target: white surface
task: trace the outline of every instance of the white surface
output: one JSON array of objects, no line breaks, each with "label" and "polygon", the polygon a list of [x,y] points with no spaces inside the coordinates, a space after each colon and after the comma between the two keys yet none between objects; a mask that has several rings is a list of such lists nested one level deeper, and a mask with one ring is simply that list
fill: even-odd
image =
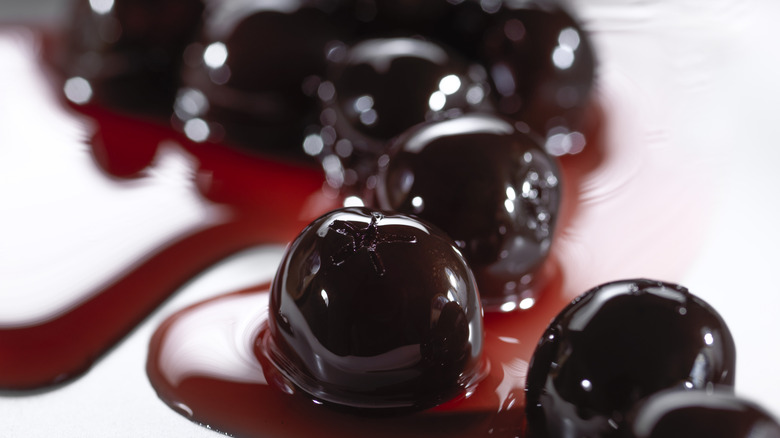
[{"label": "white surface", "polygon": [[[721,116],[702,123],[702,127],[714,131],[704,139],[724,142],[720,155],[719,207],[712,221],[708,239],[685,281],[692,291],[704,297],[720,312],[731,328],[737,344],[737,393],[758,401],[771,410],[776,417],[780,416],[780,325],[777,314],[780,304],[780,285],[777,279],[780,256],[780,205],[778,201],[780,189],[780,139],[776,133],[780,114],[780,49],[777,24],[780,19],[780,2],[766,1],[740,2],[740,7],[750,11],[749,20],[744,20],[739,27],[730,27],[732,33],[725,38],[732,51],[717,73],[723,80],[724,89],[715,91],[709,104],[720,107]],[[722,18],[725,23],[731,20],[727,15]]]},{"label": "white surface", "polygon": [[252,286],[272,278],[283,249],[279,245],[245,251],[203,274],[183,288],[181,292],[150,317],[116,348],[103,357],[86,375],[67,385],[41,394],[9,396],[0,392],[0,436],[12,437],[217,437],[215,433],[193,423],[171,410],[158,399],[147,378],[145,371],[148,343],[154,331],[168,315],[186,306],[211,296]]},{"label": "white surface", "polygon": [[[0,83],[0,118],[4,126],[0,134],[0,182],[0,202],[3,220],[0,230],[0,278],[4,279],[0,294],[0,327],[37,324],[77,305],[150,252],[186,232],[192,233],[222,220],[219,208],[201,201],[194,187],[191,159],[177,147],[163,148],[148,176],[133,183],[106,180],[105,175],[85,155],[84,139],[92,132],[81,120],[58,105],[48,86],[48,79],[29,55],[33,50],[31,40],[12,37],[17,33],[0,31],[0,63],[6,70],[3,77],[14,77],[16,81]],[[136,225],[155,222],[155,227],[143,230]],[[42,276],[41,266],[49,267]],[[124,225],[123,232],[115,232]]]},{"label": "white surface", "polygon": [[780,188],[780,144],[776,129],[780,115],[780,49],[777,24],[780,19],[780,3],[771,0],[699,2],[676,0],[664,2],[579,1],[587,28],[592,31],[604,63],[601,72],[619,70],[647,92],[647,100],[640,103],[656,107],[646,125],[653,126],[665,117],[670,129],[659,135],[669,135],[681,147],[693,147],[715,172],[711,175],[713,186],[703,197],[714,196],[715,206],[712,217],[700,223],[705,232],[704,243],[680,282],[716,307],[731,328],[737,347],[737,393],[760,402],[776,416],[780,416],[780,328],[776,316],[780,303],[780,288],[776,278],[780,240],[778,192]]},{"label": "white surface", "polygon": [[[738,352],[737,390],[780,415],[780,348],[777,340],[780,330],[775,316],[780,305],[780,283],[774,278],[779,257],[780,233],[776,224],[780,213],[776,194],[780,186],[780,143],[776,131],[780,97],[780,44],[775,29],[780,18],[780,2],[773,0],[710,1],[674,0],[662,1],[572,0],[600,51],[600,81],[621,80],[640,92],[636,104],[648,129],[657,124],[666,128],[657,135],[671,136],[674,143],[694,148],[717,169],[711,193],[718,204],[711,219],[700,224],[707,239],[690,266],[684,266],[683,284],[718,308],[736,336]],[[250,285],[271,276],[281,250],[247,252],[188,285],[78,381],[52,391],[34,395],[0,396],[0,422],[3,436],[50,437],[101,437],[122,436],[211,437],[214,433],[193,424],[164,406],[150,387],[144,371],[147,343],[155,327],[170,313],[204,297]],[[623,84],[600,83],[601,90]]]}]

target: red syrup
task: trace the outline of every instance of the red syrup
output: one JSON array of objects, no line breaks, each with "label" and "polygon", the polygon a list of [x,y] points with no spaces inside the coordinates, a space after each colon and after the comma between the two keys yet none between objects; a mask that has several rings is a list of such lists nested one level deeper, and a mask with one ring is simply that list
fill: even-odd
[{"label": "red syrup", "polygon": [[[91,290],[79,290],[79,283],[59,285],[74,291],[74,297],[63,297],[62,305],[28,317],[16,315],[7,320],[0,318],[0,389],[34,389],[68,380],[86,371],[99,357],[120,340],[189,279],[228,255],[257,244],[288,242],[306,223],[333,207],[336,198],[322,192],[323,176],[314,168],[245,155],[225,146],[193,144],[161,123],[133,118],[92,106],[69,106],[57,97],[59,81],[53,74],[46,77],[48,83],[29,83],[16,78],[13,69],[0,80],[17,88],[43,118],[29,121],[27,128],[41,130],[37,124],[54,117],[79,130],[75,137],[88,138],[87,142],[63,140],[58,145],[10,142],[2,147],[18,151],[20,171],[36,172],[35,158],[41,167],[62,155],[80,171],[62,181],[58,172],[36,174],[42,199],[23,200],[9,213],[27,216],[32,224],[56,222],[63,199],[45,198],[59,186],[70,185],[80,189],[106,186],[102,197],[89,198],[97,191],[65,193],[66,205],[85,205],[91,208],[75,219],[89,221],[89,211],[99,211],[124,199],[148,211],[146,215],[120,217],[99,239],[121,234],[131,240],[154,233],[159,224],[152,220],[158,214],[187,216],[191,213],[160,208],[156,193],[170,191],[172,177],[185,186],[179,190],[191,197],[190,206],[204,213],[202,223],[163,231],[167,237],[142,252],[131,264],[108,267],[116,272]],[[26,29],[0,29],[0,46],[24,64],[38,69],[40,76],[48,70],[39,49],[43,37]],[[155,174],[158,160],[173,158],[185,168],[163,175]],[[95,252],[89,265],[106,266],[101,259],[112,255]],[[63,249],[76,255],[94,242],[85,241],[82,246]],[[22,291],[10,300],[37,300]],[[48,242],[42,253],[63,244],[63,240]],[[33,190],[19,185],[13,189],[25,193]],[[41,276],[46,276],[46,266],[41,266]],[[57,156],[47,158],[48,148]],[[172,221],[168,217],[159,219],[159,223]],[[36,156],[28,148],[39,149]],[[90,272],[94,277],[106,273]],[[56,260],[67,266],[68,260]]]},{"label": "red syrup", "polygon": [[[409,414],[384,415],[373,413],[342,411],[313,401],[284,378],[265,358],[256,339],[263,334],[267,323],[268,285],[262,286],[207,300],[174,314],[161,325],[151,340],[147,368],[148,377],[161,399],[173,409],[191,420],[232,436],[244,437],[353,436],[391,437],[405,436],[436,437],[522,436],[524,425],[524,395],[525,377],[531,355],[542,332],[551,319],[567,301],[560,294],[560,281],[551,281],[535,306],[523,313],[489,313],[484,318],[485,341],[484,346],[487,374],[464,394],[435,408]],[[549,262],[544,269],[556,271],[557,265]],[[550,277],[560,278],[559,272],[549,272]]]}]

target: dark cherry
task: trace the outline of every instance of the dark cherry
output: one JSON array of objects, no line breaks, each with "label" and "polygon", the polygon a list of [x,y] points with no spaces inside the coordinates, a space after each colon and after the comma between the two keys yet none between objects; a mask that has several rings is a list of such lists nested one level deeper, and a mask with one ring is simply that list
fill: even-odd
[{"label": "dark cherry", "polygon": [[400,36],[418,34],[458,49],[459,53],[470,57],[476,53],[482,32],[486,26],[488,14],[483,10],[481,3],[485,3],[487,9],[500,5],[500,1],[481,2],[477,0],[456,1],[448,0],[353,0],[345,2],[349,7],[353,19],[359,23],[357,34],[365,37],[379,34]]},{"label": "dark cherry", "polygon": [[399,214],[386,214],[362,208],[344,208],[327,214],[310,224],[287,249],[271,289],[268,331],[257,339],[258,355],[265,355],[288,380],[317,400],[351,408],[420,408],[435,405],[454,397],[479,377],[483,339],[482,312],[473,277],[464,259],[445,234],[418,220]]},{"label": "dark cherry", "polygon": [[182,86],[175,103],[175,125],[194,141],[225,141],[244,148],[301,158],[305,156],[302,145],[307,127],[317,122],[319,106],[315,96],[320,77],[325,75],[327,53],[347,31],[332,19],[325,2],[308,1],[264,2],[217,2],[207,13],[200,42],[188,46],[185,56],[186,65],[182,73]]},{"label": "dark cherry", "polygon": [[358,28],[358,33],[363,35],[402,32],[409,32],[425,34],[429,34],[431,25],[447,13],[450,3],[446,0],[350,0],[349,4],[354,18],[363,25]]},{"label": "dark cherry", "polygon": [[321,130],[307,136],[320,146],[316,151],[331,184],[346,193],[353,189],[360,196],[366,187],[373,188],[377,166],[377,159],[386,152],[390,140],[412,126],[426,121],[447,119],[468,112],[490,108],[488,78],[484,68],[469,63],[443,46],[420,38],[390,37],[363,40],[333,56],[328,80],[317,90],[324,107],[320,116]]},{"label": "dark cherry", "polygon": [[533,297],[533,275],[549,252],[560,201],[559,170],[555,162],[533,138],[518,131],[512,122],[494,115],[475,113],[452,119],[418,126],[404,133],[395,144],[393,154],[380,171],[376,194],[380,208],[413,214],[434,224],[446,232],[454,239],[468,261],[475,275],[484,305],[490,307]]},{"label": "dark cherry", "polygon": [[482,40],[484,61],[490,72],[499,109],[502,113],[526,122],[537,132],[545,136],[556,129],[573,130],[578,128],[582,121],[593,83],[595,66],[594,53],[588,38],[573,17],[556,2],[541,0],[505,0],[502,8],[493,18],[492,25],[486,30]]},{"label": "dark cherry", "polygon": [[490,22],[490,16],[501,8],[502,0],[345,0],[340,2],[343,15],[358,23],[356,34],[363,37],[382,34],[395,36],[410,35],[420,35],[457,49],[460,54],[472,59],[478,59],[483,34]]},{"label": "dark cherry", "polygon": [[60,65],[64,75],[82,83],[70,86],[80,87],[87,83],[92,93],[77,93],[74,100],[78,103],[93,101],[110,108],[137,113],[152,114],[168,116],[178,85],[178,73],[184,48],[194,37],[200,25],[204,4],[202,0],[128,0],[96,1],[78,0],[75,5]]},{"label": "dark cherry", "polygon": [[666,390],[653,395],[639,405],[631,421],[631,428],[625,434],[625,438],[685,438],[696,437],[719,438],[780,438],[780,424],[764,409],[752,402],[725,392]]},{"label": "dark cherry", "polygon": [[479,67],[470,65],[452,52],[436,43],[418,38],[393,37],[363,40],[348,49],[332,63],[329,78],[320,91],[320,97],[327,107],[321,116],[325,125],[334,125],[340,138],[347,139],[355,149],[383,153],[386,147],[386,142],[412,126],[425,121],[439,119],[474,109],[486,108],[488,91],[486,72]]},{"label": "dark cherry", "polygon": [[526,391],[526,410],[530,437],[580,436],[584,437],[615,436],[624,424],[625,416],[637,401],[656,392],[670,388],[698,390],[720,385],[734,386],[735,352],[734,340],[726,324],[713,308],[681,286],[663,282],[643,279],[619,281],[598,286],[577,298],[559,313],[543,335],[533,355],[528,373]]},{"label": "dark cherry", "polygon": [[501,9],[504,0],[463,0],[459,1],[439,0],[448,4],[448,8],[438,19],[433,21],[429,30],[431,37],[441,41],[452,47],[457,47],[462,54],[483,63],[482,48],[482,43],[487,30],[495,20],[495,16]]}]

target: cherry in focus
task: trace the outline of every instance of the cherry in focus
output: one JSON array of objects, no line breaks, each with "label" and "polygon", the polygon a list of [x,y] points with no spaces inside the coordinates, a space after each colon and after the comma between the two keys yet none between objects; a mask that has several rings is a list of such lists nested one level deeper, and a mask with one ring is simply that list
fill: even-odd
[{"label": "cherry in focus", "polygon": [[482,333],[482,312],[473,277],[465,261],[446,235],[418,220],[399,214],[386,214],[362,208],[345,208],[329,213],[310,224],[288,248],[272,285],[269,309],[269,329],[257,340],[257,350],[274,364],[283,376],[314,399],[344,407],[362,409],[413,409],[433,406],[454,397],[477,379],[481,371]]}]

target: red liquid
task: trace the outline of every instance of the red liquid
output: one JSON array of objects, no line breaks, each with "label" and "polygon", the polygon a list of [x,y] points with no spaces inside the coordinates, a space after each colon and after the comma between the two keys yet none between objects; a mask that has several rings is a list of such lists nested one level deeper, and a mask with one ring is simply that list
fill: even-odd
[{"label": "red liquid", "polygon": [[[385,416],[343,412],[314,402],[286,381],[264,360],[258,360],[254,350],[255,338],[266,322],[268,294],[265,286],[219,297],[187,308],[170,317],[158,330],[151,341],[147,369],[150,381],[163,401],[187,418],[233,436],[260,436],[279,437],[302,436],[357,436],[388,437],[409,436],[432,437],[512,437],[521,436],[524,425],[524,391],[526,370],[537,341],[550,319],[566,301],[560,294],[560,281],[548,285],[541,300],[533,308],[521,313],[491,313],[485,317],[485,353],[489,374],[465,394],[438,407],[417,413]],[[547,269],[554,270],[555,266],[548,264]]]},{"label": "red liquid", "polygon": [[[322,193],[323,178],[318,170],[244,155],[222,146],[193,144],[160,124],[121,116],[99,108],[85,107],[80,115],[48,96],[55,95],[56,80],[52,79],[46,94],[33,89],[22,93],[31,98],[41,97],[32,103],[43,113],[50,112],[82,126],[96,126],[95,131],[82,133],[90,138],[86,144],[64,142],[58,146],[77,148],[69,156],[95,171],[71,176],[83,179],[83,186],[105,185],[116,191],[116,196],[130,196],[135,185],[148,184],[149,202],[155,190],[168,190],[165,178],[152,178],[154,156],[164,148],[167,155],[189,163],[187,188],[198,208],[208,213],[205,223],[175,231],[162,245],[150,251],[130,266],[114,266],[119,273],[94,291],[85,291],[62,308],[53,310],[44,319],[37,315],[27,320],[0,321],[0,389],[28,389],[60,383],[86,371],[97,358],[122,338],[187,280],[224,257],[251,246],[264,243],[285,243],[311,220],[332,207],[335,200]],[[128,217],[113,225],[114,233],[128,234],[132,239],[154,231],[156,223]],[[45,215],[56,221],[57,212],[49,199],[37,199],[33,207],[22,209],[19,213],[32,216]],[[34,183],[54,187],[72,182],[59,180],[55,175]],[[99,210],[100,204],[114,199],[85,199]],[[3,43],[15,44],[16,33],[11,31]],[[46,69],[41,60],[32,59],[27,62],[40,62],[39,69]],[[23,144],[7,144],[2,147],[27,147]],[[32,119],[30,129],[42,129]],[[43,275],[52,266],[40,266]],[[84,197],[81,193],[71,193],[72,198]],[[7,82],[16,82],[16,78],[0,78]],[[33,58],[40,54],[33,52],[25,54]],[[40,158],[48,158],[44,149]]]}]

